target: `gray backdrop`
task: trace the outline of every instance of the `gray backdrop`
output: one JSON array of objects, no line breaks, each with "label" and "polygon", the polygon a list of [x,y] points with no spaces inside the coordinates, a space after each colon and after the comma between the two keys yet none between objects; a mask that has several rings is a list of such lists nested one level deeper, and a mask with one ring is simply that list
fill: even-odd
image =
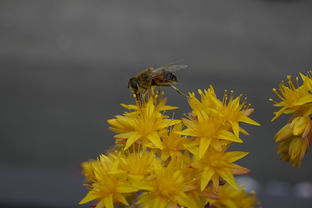
[{"label": "gray backdrop", "polygon": [[[244,144],[236,145],[232,149],[250,151],[250,155],[238,163],[253,170],[250,176],[261,182],[265,196],[266,184],[278,179],[291,186],[299,182],[312,180],[311,155],[306,156],[301,168],[294,168],[278,159],[273,139],[274,133],[287,121],[286,117],[274,123],[270,122],[274,110],[267,98],[274,97],[271,90],[288,74],[296,75],[299,71],[304,72],[311,69],[312,47],[312,2],[307,0],[224,0],[190,1],[184,0],[161,1],[0,1],[0,116],[1,127],[0,154],[0,199],[6,207],[27,204],[46,206],[77,206],[76,204],[86,192],[82,185],[83,181],[80,177],[79,163],[95,157],[113,144],[112,133],[108,131],[106,120],[125,111],[118,104],[134,102],[127,87],[128,79],[147,67],[161,65],[182,59],[190,68],[177,73],[179,81],[178,86],[183,92],[206,88],[212,83],[221,97],[224,89],[234,89],[237,94],[244,93],[256,109],[252,117],[263,125],[261,127],[247,127],[250,137],[244,139]],[[169,104],[181,106],[175,116],[180,116],[189,109],[184,98],[168,89]],[[272,206],[275,199],[269,200],[264,196],[266,208]]]}]

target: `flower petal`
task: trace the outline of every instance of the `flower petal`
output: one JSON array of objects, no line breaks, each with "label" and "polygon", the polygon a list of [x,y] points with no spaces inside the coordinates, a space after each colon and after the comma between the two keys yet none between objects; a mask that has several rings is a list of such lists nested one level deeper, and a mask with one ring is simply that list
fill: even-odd
[{"label": "flower petal", "polygon": [[105,208],[114,208],[113,201],[113,196],[111,193],[110,195],[106,197],[102,200],[104,205],[105,205]]},{"label": "flower petal", "polygon": [[225,130],[222,130],[220,133],[219,138],[222,139],[230,141],[239,143],[243,143],[243,141],[239,138],[237,137],[233,134],[232,133]]},{"label": "flower petal", "polygon": [[141,135],[135,132],[135,133],[132,134],[127,140],[126,145],[124,149],[125,151],[127,149],[135,142],[141,137]]},{"label": "flower petal", "polygon": [[148,140],[151,141],[156,148],[163,149],[162,141],[161,143],[160,137],[157,132],[154,132],[148,136]]},{"label": "flower petal", "polygon": [[233,188],[238,189],[238,187],[235,179],[233,175],[229,169],[220,169],[219,171],[218,169],[218,174],[232,186]]},{"label": "flower petal", "polygon": [[242,122],[247,123],[253,125],[260,126],[260,123],[259,123],[248,117],[243,115],[243,116],[240,117],[239,121]]},{"label": "flower petal", "polygon": [[239,137],[240,128],[238,122],[231,121],[230,124],[231,122],[232,129],[236,137]]},{"label": "flower petal", "polygon": [[206,187],[212,178],[215,172],[214,170],[208,167],[206,167],[202,173],[201,176],[201,191],[203,191]]},{"label": "flower petal", "polygon": [[199,154],[199,158],[202,158],[206,152],[209,147],[211,142],[211,138],[203,137],[201,138],[200,139]]},{"label": "flower petal", "polygon": [[307,95],[301,98],[296,102],[293,104],[298,106],[300,105],[303,105],[309,103],[311,103],[312,101],[312,95],[310,94]]},{"label": "flower petal", "polygon": [[244,157],[250,153],[246,152],[232,151],[234,152],[227,152],[226,155],[227,159],[228,157],[228,162],[230,162],[231,163],[236,161]]},{"label": "flower petal", "polygon": [[95,192],[90,191],[89,192],[79,203],[80,204],[84,204],[96,199],[97,199],[97,196],[93,193]]}]

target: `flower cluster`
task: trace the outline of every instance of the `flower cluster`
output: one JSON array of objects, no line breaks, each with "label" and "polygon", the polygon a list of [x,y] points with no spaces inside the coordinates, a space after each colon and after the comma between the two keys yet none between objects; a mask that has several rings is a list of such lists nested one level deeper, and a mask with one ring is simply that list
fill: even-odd
[{"label": "flower cluster", "polygon": [[225,185],[218,193],[218,198],[217,200],[211,199],[209,202],[209,208],[248,208],[253,207],[259,203],[256,198],[254,192],[250,192],[250,193],[244,191],[243,187],[239,187],[239,189],[234,189],[230,186],[229,185]]},{"label": "flower cluster", "polygon": [[270,99],[274,104],[275,107],[280,107],[280,110],[274,113],[275,115],[272,120],[272,121],[279,117],[283,114],[292,114],[287,124],[280,129],[275,136],[275,141],[279,143],[278,146],[277,151],[280,156],[281,160],[288,162],[293,166],[300,166],[303,159],[311,144],[312,140],[311,125],[312,103],[312,81],[311,74],[305,75],[300,72],[300,78],[296,76],[294,84],[291,76],[287,76],[287,82],[282,82],[279,87],[279,89],[273,89],[273,92],[277,95],[280,100],[279,102]]},{"label": "flower cluster", "polygon": [[239,124],[243,123],[260,125],[248,116],[254,111],[242,96],[234,97],[233,93],[225,93],[222,99],[218,99],[212,86],[205,91],[198,90],[200,98],[195,97],[195,93],[189,93],[188,102],[192,110],[184,118],[177,120],[165,114],[167,111],[176,109],[176,107],[166,105],[166,99],[160,94],[150,94],[141,102],[134,105],[121,105],[129,111],[108,120],[111,130],[117,134],[113,136],[117,144],[111,150],[94,160],[82,163],[83,173],[87,180],[86,186],[90,192],[81,200],[80,204],[96,201],[95,208],[112,208],[116,206],[151,208],[151,207],[164,208],[170,207],[175,208],[185,207],[192,208],[217,207],[215,208],[236,207],[250,208],[255,206],[257,201],[254,194],[247,193],[237,185],[234,175],[248,174],[251,170],[234,163],[238,160],[246,156],[248,152],[232,151],[227,150],[232,143],[242,143],[241,134],[249,135]]}]

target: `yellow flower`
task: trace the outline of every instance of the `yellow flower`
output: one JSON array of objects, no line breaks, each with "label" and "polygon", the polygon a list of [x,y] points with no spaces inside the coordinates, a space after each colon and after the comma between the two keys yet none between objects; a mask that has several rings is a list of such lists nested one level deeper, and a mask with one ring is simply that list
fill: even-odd
[{"label": "yellow flower", "polygon": [[282,161],[290,162],[292,166],[300,166],[303,159],[309,147],[311,138],[310,133],[311,135],[311,119],[308,117],[296,117],[284,126],[275,136],[275,141],[280,142],[278,145],[278,152],[281,156],[280,157]]},{"label": "yellow flower", "polygon": [[200,116],[196,118],[189,117],[188,119],[183,119],[183,123],[187,128],[184,130],[177,133],[187,136],[198,137],[199,139],[199,153],[198,151],[199,158],[202,158],[207,151],[209,149],[210,145],[215,149],[219,151],[223,150],[225,145],[231,142],[236,142],[241,143],[243,142],[240,138],[236,137],[233,133],[223,128],[223,121],[209,116],[207,114],[204,116]]},{"label": "yellow flower", "polygon": [[286,162],[290,162],[291,165],[295,167],[299,167],[309,147],[309,142],[308,138],[298,137],[294,136],[280,142],[278,145],[277,151],[280,156],[281,160],[285,161]]},{"label": "yellow flower", "polygon": [[298,117],[294,118],[290,125],[290,126],[292,129],[292,134],[296,136],[300,136],[299,135],[303,137],[307,137],[307,136],[311,129],[311,121],[310,117],[306,117],[308,116],[304,117]]},{"label": "yellow flower", "polygon": [[305,81],[304,80],[305,85],[303,85],[299,86],[298,82],[298,78],[295,80],[297,80],[297,84],[295,85],[292,80],[290,75],[286,78],[288,78],[288,87],[283,81],[280,85],[279,89],[277,90],[273,87],[273,91],[281,100],[280,102],[276,102],[271,99],[270,100],[276,104],[272,105],[276,107],[281,107],[282,108],[278,111],[274,113],[275,115],[272,120],[273,121],[284,113],[284,114],[288,114],[293,113],[300,110],[301,107],[312,102],[312,95],[310,92],[309,87],[310,79],[308,83],[309,78],[302,75],[302,76]]},{"label": "yellow flower", "polygon": [[[166,98],[163,98],[165,97],[155,95],[155,96],[150,98],[150,100],[153,100],[153,103],[156,103],[155,107],[155,111],[159,113],[160,113],[160,117],[161,115],[161,111],[174,110],[179,108],[175,106],[172,106],[166,105]],[[131,115],[135,115],[140,114],[140,113],[142,106],[138,105],[138,102],[137,105],[133,105],[131,104],[127,105],[125,104],[121,104],[121,106],[129,110],[134,110],[131,112],[126,112],[123,114],[128,116]]]},{"label": "yellow flower", "polygon": [[195,157],[195,161],[193,162],[192,167],[200,170],[201,174],[201,190],[202,192],[211,181],[216,192],[218,190],[220,178],[224,180],[232,186],[232,187],[237,188],[237,184],[235,179],[233,175],[235,174],[237,175],[246,174],[251,171],[248,169],[232,163],[244,157],[249,153],[245,152],[240,152],[236,151],[232,152],[220,152],[213,149],[209,149],[202,159]]},{"label": "yellow flower", "polygon": [[311,127],[312,123],[310,118],[308,117],[295,117],[292,121],[288,123],[282,128],[280,130],[275,136],[275,140],[276,142],[280,142],[293,136],[308,137],[309,134],[311,130]]},{"label": "yellow flower", "polygon": [[[205,189],[205,190],[201,192],[202,191],[194,191],[189,194],[190,198],[191,196],[194,201],[195,201],[196,205],[195,204],[194,208],[210,208],[209,203],[210,200],[212,199],[216,200],[218,197],[216,193],[213,190],[209,189]],[[213,208],[212,206],[211,208]]]},{"label": "yellow flower", "polygon": [[148,102],[138,107],[139,114],[131,115],[117,116],[113,119],[108,120],[108,122],[112,127],[109,128],[114,132],[119,133],[113,137],[119,139],[126,139],[126,144],[124,149],[127,149],[133,144],[139,140],[144,145],[148,144],[149,142],[153,144],[156,148],[163,149],[163,147],[159,133],[159,131],[173,125],[180,123],[180,120],[168,119],[163,115],[159,112],[165,108],[164,106],[160,107],[154,104],[154,100],[151,98],[149,98]]},{"label": "yellow flower", "polygon": [[221,106],[215,111],[216,116],[218,116],[229,124],[235,135],[236,136],[238,137],[241,130],[244,134],[245,132],[239,125],[239,123],[245,123],[253,125],[260,126],[260,124],[248,117],[253,111],[255,109],[251,108],[247,108],[250,107],[246,105],[246,101],[242,102],[243,103],[240,102],[241,96],[235,98],[234,99],[232,95],[228,100],[224,99],[225,100]]},{"label": "yellow flower", "polygon": [[[249,154],[245,152],[226,152],[232,142],[243,143],[239,137],[239,133],[249,134],[240,127],[240,123],[260,125],[248,117],[253,111],[240,96],[235,98],[232,92],[230,96],[226,93],[222,100],[218,99],[211,85],[210,88],[204,91],[198,90],[201,99],[196,98],[195,93],[189,93],[188,101],[193,111],[182,120],[175,120],[165,115],[164,111],[176,109],[176,107],[166,106],[166,99],[160,94],[155,93],[152,89],[135,105],[122,105],[128,111],[109,120],[110,129],[115,133],[116,145],[106,155],[102,155],[96,160],[92,160],[82,164],[83,173],[87,180],[86,186],[90,192],[81,200],[80,204],[88,203],[93,200],[97,201],[96,208],[131,207],[137,206],[141,208],[179,208],[183,207],[200,208],[208,206],[209,202],[226,206],[236,204],[242,207],[249,203],[239,191],[226,191],[231,188],[238,188],[234,175],[245,174],[250,170],[233,163]],[[310,124],[309,115],[312,111],[312,107],[303,109],[302,118],[294,119],[292,123],[279,134],[282,142],[287,141],[295,135],[304,135],[308,132]],[[289,155],[296,158],[301,154],[298,150],[298,142],[289,147]],[[219,186],[223,180],[227,182],[228,189]],[[239,199],[243,202],[234,201]],[[219,197],[220,201],[215,201]]]},{"label": "yellow flower", "polygon": [[[198,154],[201,159],[210,146],[218,151],[222,151],[229,144],[233,142],[243,143],[243,142],[239,137],[239,132],[248,133],[238,125],[243,122],[254,125],[261,125],[248,117],[254,110],[247,105],[246,106],[246,101],[241,102],[241,96],[234,98],[233,96],[233,92],[231,92],[231,96],[225,94],[222,101],[218,99],[211,85],[210,88],[204,91],[198,90],[201,100],[196,98],[194,93],[189,93],[189,97],[188,102],[192,109],[192,114],[182,121],[187,128],[185,130],[178,132],[179,134],[198,138],[199,142],[199,149]],[[195,138],[194,143],[198,142]],[[193,145],[188,145],[188,147],[192,146]]]},{"label": "yellow flower", "polygon": [[288,162],[293,166],[300,166],[303,159],[312,141],[312,135],[311,128],[312,124],[311,120],[312,108],[312,96],[311,92],[312,86],[312,81],[310,71],[307,76],[300,73],[300,76],[303,82],[300,86],[299,82],[299,78],[296,76],[296,84],[294,84],[290,76],[288,76],[288,86],[283,81],[280,85],[279,90],[273,89],[276,94],[281,100],[280,102],[275,102],[274,106],[282,108],[277,112],[275,112],[275,115],[272,120],[274,120],[283,114],[293,114],[289,122],[282,128],[279,131],[275,136],[275,141],[280,143],[278,145],[277,151],[280,156],[281,160]]},{"label": "yellow flower", "polygon": [[256,196],[255,198],[255,193],[252,192],[250,193],[244,191],[243,186],[238,189],[234,189],[230,186],[226,184],[226,185],[220,187],[219,191],[218,192],[218,199],[216,200],[209,200],[212,207],[219,208],[251,208],[255,207],[258,203]]},{"label": "yellow flower", "polygon": [[189,93],[189,95],[188,102],[193,111],[193,114],[196,115],[202,113],[200,112],[212,113],[211,110],[211,109],[215,109],[219,108],[222,104],[222,103],[217,97],[215,93],[214,89],[212,85],[210,85],[210,87],[206,90],[204,90],[204,93],[202,90],[198,90],[199,95],[201,96],[201,100],[198,100],[195,95],[195,93]]},{"label": "yellow flower", "polygon": [[184,186],[187,190],[191,192],[195,191],[195,192],[199,191],[198,186],[200,179],[199,171],[191,167],[190,165],[192,161],[192,156],[186,151],[185,151],[179,157],[175,158],[172,161],[171,159],[168,165],[167,164],[167,169],[175,171],[176,170],[180,170],[183,176],[184,180]]},{"label": "yellow flower", "polygon": [[119,169],[128,175],[140,176],[144,177],[150,175],[152,171],[153,173],[154,167],[154,163],[158,163],[159,162],[157,157],[151,152],[149,152],[145,150],[141,150],[137,152],[131,152],[123,153],[118,156],[119,164]]},{"label": "yellow flower", "polygon": [[237,137],[239,136],[239,132],[247,133],[239,125],[240,122],[246,123],[259,126],[260,124],[248,117],[253,111],[253,110],[250,106],[246,104],[246,99],[241,103],[241,96],[234,98],[232,90],[230,95],[225,93],[222,101],[218,99],[216,95],[212,86],[210,88],[204,91],[198,90],[198,92],[201,97],[201,101],[197,100],[194,93],[190,93],[189,103],[192,108],[194,114],[199,117],[206,116],[201,114],[207,114],[228,123],[229,127],[230,126]]},{"label": "yellow flower", "polygon": [[301,73],[299,73],[301,78],[303,81],[303,85],[306,89],[307,91],[311,91],[312,89],[312,81],[311,74],[312,72],[310,71],[306,74],[308,74],[307,76]]},{"label": "yellow flower", "polygon": [[161,132],[162,143],[164,148],[160,151],[160,155],[162,160],[164,161],[168,159],[168,158],[173,159],[175,159],[182,156],[182,152],[180,151],[185,150],[184,144],[187,142],[187,139],[178,134],[177,132],[181,131],[183,127],[182,123],[181,123],[169,128],[169,130],[165,129],[165,130]]},{"label": "yellow flower", "polygon": [[83,162],[81,165],[82,169],[82,173],[84,177],[85,177],[87,181],[92,183],[93,182],[97,179],[95,179],[94,168],[93,168],[97,163],[97,161],[95,160],[89,160],[91,161]]},{"label": "yellow flower", "polygon": [[195,207],[194,201],[191,197],[187,195],[187,191],[191,188],[187,185],[183,175],[181,171],[174,169],[170,167],[164,168],[165,167],[160,167],[155,170],[155,174],[150,177],[144,191],[142,193],[138,198],[137,205],[143,208],[151,208],[156,207],[158,208],[177,207],[177,205],[188,207]]},{"label": "yellow flower", "polygon": [[92,165],[94,180],[91,184],[86,185],[90,190],[88,194],[80,201],[80,205],[81,204],[87,203],[94,200],[98,201],[96,208],[113,208],[115,203],[121,203],[127,206],[129,205],[124,195],[125,194],[136,192],[139,190],[132,186],[128,181],[124,181],[115,174],[118,164],[118,162],[114,160],[114,158],[103,155],[101,155],[99,159],[95,162]]}]

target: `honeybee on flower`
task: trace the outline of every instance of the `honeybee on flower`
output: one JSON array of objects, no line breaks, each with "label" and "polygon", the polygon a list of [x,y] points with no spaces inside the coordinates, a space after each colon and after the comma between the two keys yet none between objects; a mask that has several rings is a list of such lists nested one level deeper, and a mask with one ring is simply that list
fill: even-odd
[{"label": "honeybee on flower", "polygon": [[156,68],[150,67],[139,73],[135,76],[131,78],[130,79],[128,83],[128,88],[131,88],[131,90],[137,102],[142,102],[142,95],[144,95],[149,92],[151,92],[153,87],[170,87],[185,97],[184,93],[174,86],[177,82],[177,77],[174,72],[181,69],[187,68],[187,65],[168,64],[168,65],[161,66]]},{"label": "honeybee on flower", "polygon": [[[240,189],[236,182],[235,175],[249,174],[250,170],[235,163],[246,156],[248,152],[232,151],[227,151],[232,142],[241,143],[240,133],[248,135],[247,131],[240,127],[240,123],[247,123],[253,125],[260,125],[249,117],[253,110],[241,96],[234,97],[233,93],[224,95],[222,100],[218,99],[212,86],[205,90],[198,90],[201,99],[197,99],[193,91],[188,94],[187,100],[192,110],[185,118],[179,119],[167,115],[167,111],[172,111],[178,107],[166,105],[166,98],[162,94],[149,89],[155,86],[155,77],[150,77],[148,85],[141,84],[139,79],[145,74],[156,71],[149,70],[129,80],[129,84],[135,97],[135,104],[122,105],[127,111],[108,120],[109,129],[115,133],[113,137],[117,145],[105,154],[100,155],[98,159],[82,163],[83,173],[87,180],[86,186],[90,192],[81,200],[80,204],[96,201],[96,208],[130,207],[149,208],[155,207],[160,208],[203,208],[210,204],[215,207],[238,207],[251,208],[255,205],[254,201],[255,197],[247,194]],[[162,75],[172,80],[176,80],[167,72],[167,68],[161,68]]]}]

